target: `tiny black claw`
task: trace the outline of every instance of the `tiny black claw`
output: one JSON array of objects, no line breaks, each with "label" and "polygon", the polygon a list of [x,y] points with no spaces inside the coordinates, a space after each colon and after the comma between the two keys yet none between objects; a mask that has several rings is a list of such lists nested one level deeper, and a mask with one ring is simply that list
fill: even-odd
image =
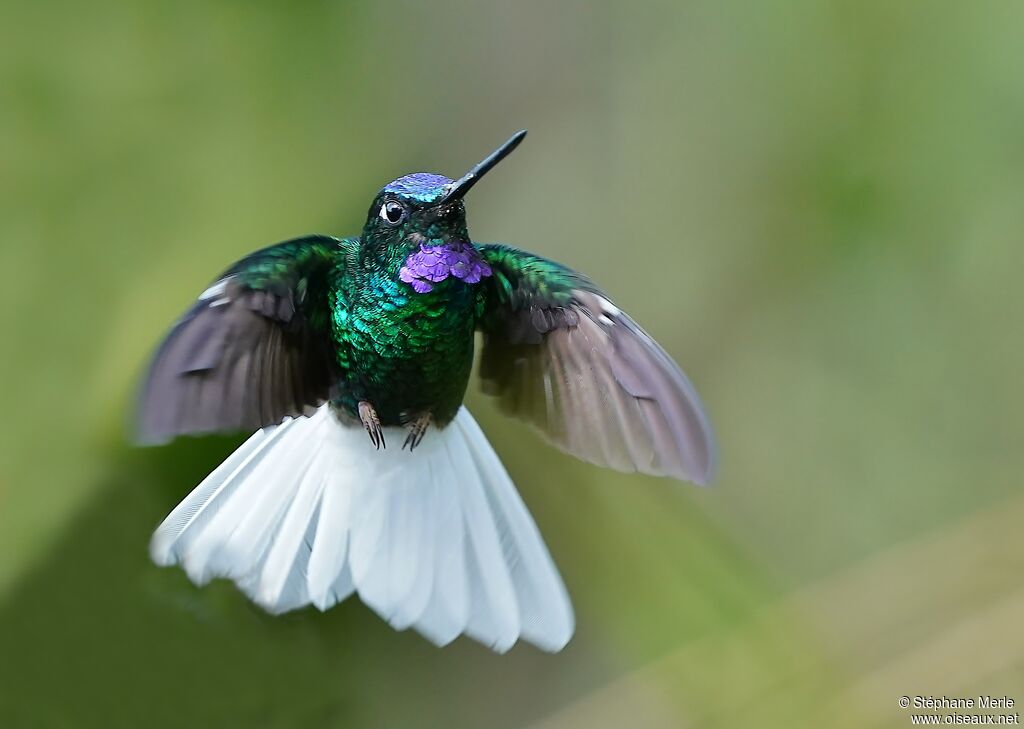
[{"label": "tiny black claw", "polygon": [[421,443],[429,427],[432,418],[429,412],[419,416],[410,424],[410,428],[402,447],[403,451],[408,445],[410,453]]},{"label": "tiny black claw", "polygon": [[358,408],[360,420],[367,432],[373,445],[378,450],[386,447],[383,431],[377,414],[373,406],[369,402],[361,401]]}]

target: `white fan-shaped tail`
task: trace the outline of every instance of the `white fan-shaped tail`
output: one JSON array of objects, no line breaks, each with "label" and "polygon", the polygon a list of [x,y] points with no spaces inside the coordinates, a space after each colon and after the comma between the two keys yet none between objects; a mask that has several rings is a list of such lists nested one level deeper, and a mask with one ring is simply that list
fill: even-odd
[{"label": "white fan-shaped tail", "polygon": [[522,638],[547,651],[561,650],[574,632],[574,618],[566,590],[537,528],[505,470],[474,419],[464,407],[445,429],[431,429],[413,453],[396,447],[407,435],[400,429],[385,429],[387,449],[376,450],[362,429],[341,424],[325,404],[312,417],[293,419],[254,434],[172,511],[154,535],[150,551],[158,565],[182,564],[193,581],[200,585],[215,577],[230,577],[252,599],[273,614],[312,604],[323,611],[354,593],[397,629],[412,627],[440,646],[464,633],[502,653]]}]

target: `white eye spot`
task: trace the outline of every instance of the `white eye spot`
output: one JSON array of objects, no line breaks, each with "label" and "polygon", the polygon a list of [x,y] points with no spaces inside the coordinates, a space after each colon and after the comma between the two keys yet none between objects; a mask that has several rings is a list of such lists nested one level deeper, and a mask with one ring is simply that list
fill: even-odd
[{"label": "white eye spot", "polygon": [[382,220],[389,224],[394,225],[399,223],[404,219],[406,212],[405,206],[393,200],[385,202],[381,207],[379,214]]}]

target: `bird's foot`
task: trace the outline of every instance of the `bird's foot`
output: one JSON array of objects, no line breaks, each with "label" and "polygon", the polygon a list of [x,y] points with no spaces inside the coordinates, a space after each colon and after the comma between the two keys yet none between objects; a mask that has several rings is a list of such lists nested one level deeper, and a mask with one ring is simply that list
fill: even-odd
[{"label": "bird's foot", "polygon": [[373,444],[377,450],[386,446],[382,427],[376,411],[372,404],[366,401],[360,401],[358,405],[358,411],[360,420],[367,432]]},{"label": "bird's foot", "polygon": [[403,451],[407,445],[411,452],[420,444],[432,420],[432,415],[428,412],[417,416],[408,423],[409,432],[403,446]]}]

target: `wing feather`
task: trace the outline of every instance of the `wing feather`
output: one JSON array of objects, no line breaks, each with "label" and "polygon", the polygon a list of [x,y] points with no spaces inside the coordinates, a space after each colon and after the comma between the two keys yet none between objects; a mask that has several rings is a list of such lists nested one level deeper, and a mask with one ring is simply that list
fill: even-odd
[{"label": "wing feather", "polygon": [[642,329],[585,277],[559,264],[506,246],[482,245],[478,247],[494,273],[482,287],[480,326],[485,338],[480,372],[484,391],[497,397],[502,409],[535,425],[554,445],[583,460],[622,471],[672,477],[705,485],[712,478],[715,466],[715,450],[711,426],[695,389],[669,355]]},{"label": "wing feather", "polygon": [[306,414],[326,400],[337,377],[337,368],[326,329],[328,284],[354,242],[322,236],[310,236],[272,246],[240,260],[210,286],[168,334],[152,361],[140,395],[137,420],[138,440],[147,443],[163,443],[178,435],[255,429],[279,423],[284,417]]}]

